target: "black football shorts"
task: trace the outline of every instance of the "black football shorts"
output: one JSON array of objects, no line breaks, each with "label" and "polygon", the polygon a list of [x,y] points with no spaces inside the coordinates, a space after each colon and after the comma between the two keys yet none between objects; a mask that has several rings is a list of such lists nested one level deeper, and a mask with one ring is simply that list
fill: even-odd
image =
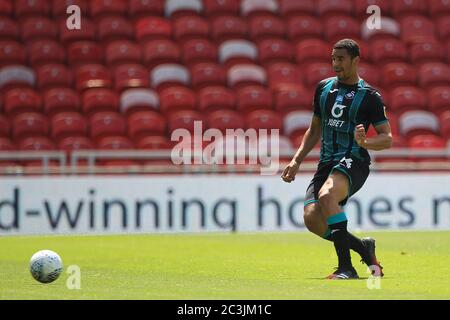
[{"label": "black football shorts", "polygon": [[317,170],[307,189],[304,204],[305,206],[318,201],[318,195],[321,188],[331,173],[335,171],[339,171],[348,177],[349,181],[349,192],[347,198],[341,201],[339,205],[345,205],[348,199],[358,191],[361,189],[368,177],[370,171],[368,162],[364,162],[354,157],[350,156],[351,157],[344,157],[339,161],[320,162]]}]

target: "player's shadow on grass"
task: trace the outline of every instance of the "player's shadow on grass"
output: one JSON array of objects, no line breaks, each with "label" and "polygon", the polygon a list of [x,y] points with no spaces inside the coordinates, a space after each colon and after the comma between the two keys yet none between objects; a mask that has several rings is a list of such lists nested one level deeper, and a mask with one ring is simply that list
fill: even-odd
[{"label": "player's shadow on grass", "polygon": [[[347,281],[358,281],[370,279],[367,277],[360,277],[357,279],[342,279],[340,280]],[[324,277],[314,277],[312,278],[304,278],[307,280],[331,280]]]}]

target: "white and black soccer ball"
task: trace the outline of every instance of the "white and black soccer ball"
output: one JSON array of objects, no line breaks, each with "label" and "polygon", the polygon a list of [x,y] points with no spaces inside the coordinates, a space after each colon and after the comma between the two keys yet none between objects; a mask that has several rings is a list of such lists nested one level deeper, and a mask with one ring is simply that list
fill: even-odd
[{"label": "white and black soccer ball", "polygon": [[49,283],[55,281],[59,277],[62,272],[63,268],[63,264],[61,259],[59,255],[55,252],[50,250],[42,250],[37,252],[31,257],[30,262],[30,271],[33,277],[38,281],[42,283]]}]

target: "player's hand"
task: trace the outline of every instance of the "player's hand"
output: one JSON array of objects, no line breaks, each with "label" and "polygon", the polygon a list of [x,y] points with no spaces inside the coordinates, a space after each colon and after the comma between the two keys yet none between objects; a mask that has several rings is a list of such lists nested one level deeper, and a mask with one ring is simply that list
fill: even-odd
[{"label": "player's hand", "polygon": [[289,164],[284,170],[281,176],[284,181],[289,183],[295,180],[295,177],[298,171],[300,164],[294,160],[292,160]]},{"label": "player's hand", "polygon": [[366,134],[365,130],[364,125],[360,124],[356,126],[354,135],[356,141],[359,146],[364,147],[364,146],[366,139]]}]

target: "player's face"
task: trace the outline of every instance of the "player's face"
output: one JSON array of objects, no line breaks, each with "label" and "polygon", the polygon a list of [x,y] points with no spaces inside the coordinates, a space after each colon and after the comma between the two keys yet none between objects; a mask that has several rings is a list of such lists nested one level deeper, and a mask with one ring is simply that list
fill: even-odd
[{"label": "player's face", "polygon": [[356,76],[357,72],[357,65],[359,61],[359,56],[352,59],[346,49],[333,49],[332,54],[332,63],[333,69],[337,76],[340,81],[345,81],[350,79]]}]

